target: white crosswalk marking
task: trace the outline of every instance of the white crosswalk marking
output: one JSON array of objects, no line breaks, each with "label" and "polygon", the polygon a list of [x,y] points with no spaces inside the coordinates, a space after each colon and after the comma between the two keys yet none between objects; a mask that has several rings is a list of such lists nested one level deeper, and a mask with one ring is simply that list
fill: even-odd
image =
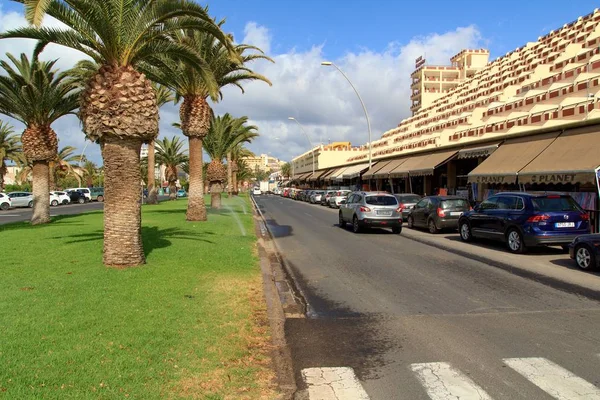
[{"label": "white crosswalk marking", "polygon": [[491,400],[491,397],[480,387],[469,378],[454,368],[448,363],[442,362],[434,362],[430,363],[425,363],[411,364],[411,368],[416,374],[432,400],[448,400],[453,399],[468,400],[472,399],[481,400]]},{"label": "white crosswalk marking", "polygon": [[503,362],[553,397],[560,400],[595,400],[600,399],[600,389],[590,383],[558,365],[544,358],[511,358],[503,360]]},{"label": "white crosswalk marking", "polygon": [[336,400],[340,399],[349,400],[369,400],[369,397],[358,380],[352,368],[344,367],[336,368],[306,368],[301,371],[302,376],[308,387],[309,400]]}]

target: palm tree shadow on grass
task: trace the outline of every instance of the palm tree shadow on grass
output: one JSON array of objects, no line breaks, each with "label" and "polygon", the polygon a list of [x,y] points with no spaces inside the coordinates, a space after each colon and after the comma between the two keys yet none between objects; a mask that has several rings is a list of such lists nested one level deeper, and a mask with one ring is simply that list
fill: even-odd
[{"label": "palm tree shadow on grass", "polygon": [[[145,256],[147,256],[156,249],[165,248],[172,245],[172,241],[168,239],[189,240],[211,244],[215,242],[202,237],[208,235],[214,235],[214,232],[202,232],[200,233],[188,230],[177,228],[170,228],[162,229],[156,226],[146,226],[142,228],[142,237]],[[103,239],[103,230],[97,230],[90,233],[61,236],[53,239],[60,239],[71,238],[71,240],[64,242],[69,244],[78,243],[99,241],[100,243]]]}]

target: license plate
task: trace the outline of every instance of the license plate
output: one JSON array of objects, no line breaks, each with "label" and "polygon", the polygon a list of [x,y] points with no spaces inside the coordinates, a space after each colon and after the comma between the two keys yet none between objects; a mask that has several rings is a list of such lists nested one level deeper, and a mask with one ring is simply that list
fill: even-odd
[{"label": "license plate", "polygon": [[575,223],[573,222],[558,222],[560,223],[555,223],[555,227],[558,228],[562,228],[575,227]]},{"label": "license plate", "polygon": [[463,212],[451,212],[450,215],[453,216],[459,216],[463,214]]},{"label": "license plate", "polygon": [[375,213],[379,216],[390,216],[392,215],[392,211],[378,211]]}]

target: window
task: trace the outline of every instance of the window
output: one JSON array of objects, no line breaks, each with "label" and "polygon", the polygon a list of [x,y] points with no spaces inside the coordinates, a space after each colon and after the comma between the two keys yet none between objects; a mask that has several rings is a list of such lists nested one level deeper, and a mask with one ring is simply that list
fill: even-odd
[{"label": "window", "polygon": [[497,202],[497,209],[502,210],[515,210],[517,205],[517,199],[519,198],[512,196],[499,196]]},{"label": "window", "polygon": [[429,199],[422,199],[422,200],[418,202],[415,206],[415,208],[425,208],[427,205],[429,201]]},{"label": "window", "polygon": [[391,196],[380,195],[378,196],[367,196],[366,199],[366,204],[373,205],[384,206],[388,206],[397,205],[398,203],[395,197]]},{"label": "window", "polygon": [[523,210],[524,208],[524,202],[522,198],[518,197],[517,200],[516,206],[515,210]]},{"label": "window", "polygon": [[409,203],[417,203],[420,199],[420,197],[416,195],[398,195],[396,196],[400,202]]},{"label": "window", "polygon": [[444,209],[456,209],[469,208],[469,205],[465,199],[446,199],[448,200],[443,200],[441,203],[441,207]]},{"label": "window", "polygon": [[575,200],[569,196],[549,196],[547,197],[533,198],[532,200],[534,207],[535,211],[548,212],[578,211],[582,211],[582,210]]},{"label": "window", "polygon": [[492,197],[480,203],[479,209],[483,211],[486,210],[490,210],[497,209],[498,207],[497,202],[498,198],[496,197]]},{"label": "window", "polygon": [[350,204],[355,202],[354,200],[356,197],[356,195],[350,195],[347,200],[347,204]]}]

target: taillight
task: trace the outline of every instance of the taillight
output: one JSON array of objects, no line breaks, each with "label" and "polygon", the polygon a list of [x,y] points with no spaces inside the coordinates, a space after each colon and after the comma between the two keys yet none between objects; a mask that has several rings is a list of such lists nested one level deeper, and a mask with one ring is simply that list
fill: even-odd
[{"label": "taillight", "polygon": [[472,211],[473,209],[473,207],[469,207],[469,211]]},{"label": "taillight", "polygon": [[580,216],[583,222],[584,221],[589,221],[590,218],[588,213],[582,213]]},{"label": "taillight", "polygon": [[437,211],[437,215],[440,217],[444,217],[446,216],[445,212],[442,208],[438,208]]},{"label": "taillight", "polygon": [[400,204],[398,208],[396,209],[396,213],[397,212],[401,213],[405,208],[405,205],[404,204]]},{"label": "taillight", "polygon": [[363,206],[361,206],[360,209],[361,212],[371,212],[371,209],[367,207]]},{"label": "taillight", "polygon": [[544,214],[540,215],[535,215],[528,218],[527,222],[530,222],[535,223],[545,221],[551,218],[549,217],[551,216]]}]

